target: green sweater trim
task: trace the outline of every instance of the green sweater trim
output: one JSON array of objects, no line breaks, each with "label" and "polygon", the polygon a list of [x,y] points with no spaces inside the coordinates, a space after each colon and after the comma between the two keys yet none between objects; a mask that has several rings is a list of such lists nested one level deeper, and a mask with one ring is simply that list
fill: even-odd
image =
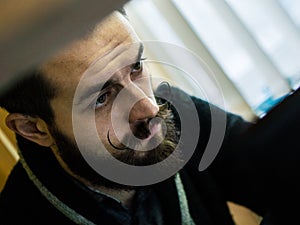
[{"label": "green sweater trim", "polygon": [[55,207],[68,218],[76,224],[83,225],[96,225],[96,224],[87,219],[69,207],[61,201],[46,188],[35,175],[30,168],[26,162],[21,152],[22,151],[19,151],[20,161],[27,174],[29,178],[34,184],[45,198]]},{"label": "green sweater trim", "polygon": [[175,176],[175,182],[177,190],[179,200],[181,215],[182,221],[182,225],[195,225],[195,224],[190,214],[188,204],[187,198],[184,189],[184,187],[181,180],[179,173],[178,172]]}]

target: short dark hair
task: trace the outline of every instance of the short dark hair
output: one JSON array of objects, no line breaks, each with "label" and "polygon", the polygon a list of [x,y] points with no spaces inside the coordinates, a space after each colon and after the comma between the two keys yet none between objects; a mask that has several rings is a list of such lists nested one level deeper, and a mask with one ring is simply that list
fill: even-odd
[{"label": "short dark hair", "polygon": [[43,119],[46,123],[51,124],[54,120],[54,114],[52,109],[50,105],[50,101],[55,95],[57,91],[53,84],[40,72],[36,70],[32,70],[22,74],[22,78],[14,83],[2,93],[0,95],[0,106],[6,110],[10,113],[20,113],[26,115]]}]

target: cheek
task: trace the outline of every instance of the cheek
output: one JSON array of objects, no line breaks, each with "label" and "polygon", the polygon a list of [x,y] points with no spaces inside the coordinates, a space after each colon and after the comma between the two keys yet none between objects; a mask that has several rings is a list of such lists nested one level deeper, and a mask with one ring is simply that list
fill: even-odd
[{"label": "cheek", "polygon": [[69,105],[64,102],[55,101],[51,103],[51,105],[53,109],[55,118],[54,122],[57,129],[68,137],[72,140],[74,140],[73,128],[72,123],[72,112],[71,107],[69,107],[67,106]]},{"label": "cheek", "polygon": [[142,78],[140,82],[143,90],[146,95],[149,96],[153,96],[153,90],[152,86],[150,73],[148,71],[147,67],[145,67],[141,78]]},{"label": "cheek", "polygon": [[[108,137],[107,139],[108,132],[110,138],[113,143],[117,143],[120,142],[129,131],[126,128],[125,123],[126,125],[126,120],[124,117],[123,111],[121,110],[116,109],[118,113],[114,113],[114,117],[112,119],[110,110],[108,113],[104,113],[104,110],[98,113],[98,114],[95,119],[98,136],[103,143],[107,148],[108,144]],[[128,120],[127,123],[128,125]]]},{"label": "cheek", "polygon": [[64,134],[72,140],[74,140],[74,138],[71,115],[69,114],[64,114],[66,115],[61,115],[60,117],[55,119],[56,126],[58,130]]},{"label": "cheek", "polygon": [[97,113],[96,111],[95,117],[95,121],[96,127],[98,134],[98,136],[102,139],[100,140],[105,140],[107,135],[107,132],[112,129],[111,117],[109,113],[103,112],[101,112]]}]

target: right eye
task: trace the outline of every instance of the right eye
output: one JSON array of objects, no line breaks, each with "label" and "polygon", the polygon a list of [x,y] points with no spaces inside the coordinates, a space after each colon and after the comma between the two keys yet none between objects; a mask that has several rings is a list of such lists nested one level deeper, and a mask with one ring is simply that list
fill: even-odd
[{"label": "right eye", "polygon": [[131,73],[136,73],[141,72],[143,68],[142,61],[140,61],[136,62],[136,63],[132,65],[132,69]]},{"label": "right eye", "polygon": [[106,92],[98,96],[97,101],[96,99],[95,107],[98,108],[104,106],[106,103],[108,98],[109,92]]}]

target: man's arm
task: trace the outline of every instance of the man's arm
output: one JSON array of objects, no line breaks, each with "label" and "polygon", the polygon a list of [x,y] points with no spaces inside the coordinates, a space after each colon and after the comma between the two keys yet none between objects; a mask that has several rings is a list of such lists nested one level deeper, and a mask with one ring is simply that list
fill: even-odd
[{"label": "man's arm", "polygon": [[[263,224],[298,224],[299,222],[297,211],[300,208],[295,206],[300,200],[300,188],[298,180],[300,179],[300,165],[299,136],[297,131],[300,124],[299,116],[300,110],[300,95],[299,91],[272,110],[269,114],[252,126],[240,117],[229,113],[227,115],[227,126],[226,133],[222,148],[213,163],[207,170],[212,174],[226,199],[248,207],[259,214],[264,217]],[[195,104],[201,104],[200,101],[195,99]]]},{"label": "man's arm", "polygon": [[[224,140],[221,148],[216,158],[206,171],[199,172],[198,167],[201,160],[211,134],[211,107],[215,111],[225,112],[223,110],[202,100],[192,97],[198,112],[201,129],[198,146],[193,156],[186,166],[188,172],[195,182],[202,180],[200,177],[206,176],[208,173],[213,178],[225,201],[231,201],[247,207],[263,217],[264,217],[262,224],[285,224],[294,223],[298,219],[296,203],[300,202],[300,188],[298,182],[300,178],[300,153],[298,145],[297,132],[297,127],[300,127],[298,116],[300,112],[300,97],[296,96],[297,100],[289,99],[273,109],[269,114],[255,124],[250,123],[246,121],[240,116],[226,112],[226,130]],[[183,104],[185,104],[184,99],[190,97],[186,94],[178,89],[172,89],[172,96],[177,99],[183,99]],[[287,105],[291,105],[293,110],[289,109]],[[195,184],[199,187],[204,184]]]}]

